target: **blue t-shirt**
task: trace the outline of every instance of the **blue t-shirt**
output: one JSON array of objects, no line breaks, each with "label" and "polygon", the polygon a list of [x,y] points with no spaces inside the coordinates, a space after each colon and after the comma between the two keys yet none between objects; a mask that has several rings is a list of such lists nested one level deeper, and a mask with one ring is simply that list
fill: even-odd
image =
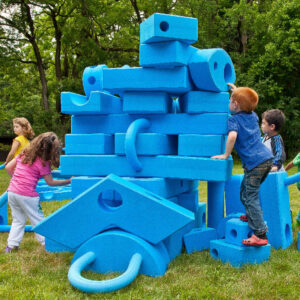
[{"label": "blue t-shirt", "polygon": [[258,123],[259,119],[255,112],[248,113],[241,111],[231,116],[228,120],[228,132],[233,131],[237,131],[237,137],[234,148],[235,148],[243,163],[243,167],[249,170],[254,168],[260,164],[268,160],[273,158],[271,151],[262,143],[261,139],[261,135]]}]

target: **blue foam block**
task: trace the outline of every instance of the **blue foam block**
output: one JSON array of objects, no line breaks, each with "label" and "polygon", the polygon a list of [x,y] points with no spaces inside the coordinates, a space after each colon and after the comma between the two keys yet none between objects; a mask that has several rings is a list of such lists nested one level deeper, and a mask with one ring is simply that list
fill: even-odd
[{"label": "blue foam block", "polygon": [[[151,132],[167,134],[211,134],[216,135],[221,134],[227,134],[227,124],[228,114],[220,113],[194,114],[193,115],[180,113],[181,114],[172,114],[159,114],[147,115],[146,119],[150,121],[150,125],[147,132]],[[113,114],[104,116],[104,115],[94,116],[96,115],[87,116],[83,115],[79,116],[72,116],[71,121],[71,130],[73,134],[105,133],[109,134],[120,133],[125,133],[132,122],[146,117],[143,115]]]},{"label": "blue foam block", "polygon": [[[96,234],[104,230],[117,227],[134,234],[154,244],[158,243],[177,230],[194,221],[194,217],[191,212],[177,205],[115,175],[110,175],[92,187],[39,223],[34,229],[34,231],[70,248],[75,248],[89,239]],[[118,202],[118,206],[111,206],[109,202],[103,197],[103,193],[108,190],[112,190],[120,195],[121,201]],[[80,219],[80,225],[77,223]]]},{"label": "blue foam block", "polygon": [[172,109],[172,99],[167,93],[163,92],[125,92],[123,95],[123,112],[131,114],[140,114],[159,113],[163,114],[166,113],[170,113]]},{"label": "blue foam block", "polygon": [[65,134],[65,153],[68,154],[114,154],[114,137],[113,135],[98,133],[100,134]]},{"label": "blue foam block", "polygon": [[166,92],[175,95],[183,94],[191,90],[192,86],[187,67],[183,66],[170,69],[142,68],[133,68],[127,69],[121,68],[107,69],[103,69],[103,85],[104,89],[115,94],[119,94],[125,91],[138,91],[161,92]]},{"label": "blue foam block", "polygon": [[[176,155],[178,147],[178,141],[177,136],[173,135],[168,135],[156,133],[141,133],[137,135],[135,144],[136,150],[137,155]],[[121,155],[125,155],[125,141],[126,133],[115,133],[115,154]]]},{"label": "blue foam block", "polygon": [[300,252],[300,230],[298,233],[298,249]]},{"label": "blue foam block", "polygon": [[225,136],[221,135],[206,135],[188,134],[178,135],[178,155],[187,156],[199,156],[210,157],[214,155],[223,154],[225,149]]},{"label": "blue foam block", "polygon": [[178,204],[183,207],[195,213],[197,211],[198,207],[198,189],[191,191],[180,194],[177,196],[178,200]]},{"label": "blue foam block", "polygon": [[74,93],[66,92],[61,93],[61,112],[67,114],[76,115],[97,114],[101,114],[118,113],[122,112],[122,102],[120,98],[112,95],[106,92],[94,91],[90,93],[89,98],[85,96],[79,95]]},{"label": "blue foam block", "polygon": [[49,186],[46,184],[40,184],[36,187],[35,191],[39,193],[42,192],[50,191],[55,190],[58,188],[54,186]]},{"label": "blue foam block", "polygon": [[[8,224],[7,208],[7,198],[6,196],[6,201],[4,202],[3,203],[1,207],[0,208],[0,225],[4,225]],[[6,194],[7,196],[7,193]]]},{"label": "blue foam block", "polygon": [[193,53],[190,59],[188,64],[192,79],[197,89],[202,90],[216,92],[224,92],[228,91],[230,87],[226,83],[234,83],[236,78],[235,73],[234,67],[230,57],[225,50],[221,49],[205,49],[203,50],[198,50]]},{"label": "blue foam block", "polygon": [[169,42],[165,42],[146,44],[140,44],[140,66],[144,67],[165,68],[171,68],[179,66],[187,65],[190,55],[192,54],[191,47],[188,45],[179,41],[171,41]]},{"label": "blue foam block", "polygon": [[229,180],[225,182],[225,190],[226,210],[226,215],[229,215],[234,214],[239,212],[241,213],[245,213],[245,209],[241,201],[240,200],[240,191],[241,183],[243,179],[244,175],[240,174],[236,175],[233,175]]},{"label": "blue foam block", "polygon": [[196,210],[195,217],[196,227],[198,228],[202,228],[206,227],[206,203],[204,202],[199,202],[198,205],[197,212]]},{"label": "blue foam block", "polygon": [[[109,155],[96,155],[92,156],[84,155],[74,155],[70,156],[60,156],[62,172],[65,175],[71,175],[75,176],[79,175],[92,176],[105,176],[111,173],[113,173],[119,176],[140,177],[153,177],[174,178],[196,180],[213,180],[214,182],[225,181],[231,176],[232,168],[232,159],[224,160],[219,160],[199,157],[159,156],[149,157],[151,156],[140,156],[140,160],[142,165],[142,170],[136,172],[130,165],[125,156]],[[215,200],[212,203],[222,204],[221,201]],[[217,196],[212,195],[214,200]],[[219,212],[221,208],[216,207]]]},{"label": "blue foam block", "polygon": [[75,252],[76,250],[77,249],[72,249],[67,247],[52,240],[48,238],[45,238],[45,250],[49,252],[55,252],[53,253],[60,252]]},{"label": "blue foam block", "polygon": [[246,239],[252,236],[253,232],[248,226],[248,222],[244,222],[239,219],[233,218],[235,219],[228,220],[226,224],[225,241],[227,243],[236,245],[241,246],[243,246],[242,241],[244,239]]},{"label": "blue foam block", "polygon": [[68,188],[64,187],[66,188],[59,188],[54,190],[44,191],[39,193],[40,200],[43,201],[64,200],[71,199],[72,197],[72,190],[69,186]]},{"label": "blue foam block", "polygon": [[216,92],[198,91],[191,91],[180,97],[180,101],[181,111],[185,113],[212,113],[214,112],[229,113],[229,93],[225,92],[215,93]]},{"label": "blue foam block", "polygon": [[234,214],[230,214],[223,218],[218,224],[217,229],[217,233],[218,239],[224,239],[225,237],[226,228],[227,222],[228,221],[234,218],[240,218],[241,213],[236,213]]},{"label": "blue foam block", "polygon": [[245,264],[259,264],[269,259],[271,251],[271,247],[269,243],[267,246],[255,247],[244,247],[226,243],[224,240],[214,240],[210,242],[210,252],[211,256],[215,259],[220,259],[224,263],[229,262],[232,266],[236,267],[240,267]]},{"label": "blue foam block", "polygon": [[194,228],[192,231],[184,235],[184,240],[185,248],[187,253],[191,253],[195,251],[201,251],[207,249],[209,249],[211,240],[215,240],[217,238],[217,234],[215,229],[213,228]]},{"label": "blue foam block", "polygon": [[152,245],[140,238],[132,234],[118,230],[111,230],[93,237],[81,246],[76,252],[72,260],[72,264],[83,255],[88,252],[94,252],[97,257],[86,269],[92,271],[100,273],[123,272],[127,269],[131,257],[136,253],[140,253],[142,257],[142,264],[139,273],[151,276],[160,276],[164,274],[167,268],[169,262],[169,258],[165,247],[162,242],[156,245]]},{"label": "blue foam block", "polygon": [[[1,225],[0,223],[0,232],[10,232],[11,228],[11,225]],[[24,227],[25,232],[32,232],[32,226],[30,225],[25,225],[25,229]]]},{"label": "blue foam block", "polygon": [[195,43],[198,39],[198,20],[195,18],[193,18],[156,13],[151,16],[141,23],[140,28],[140,44],[147,43],[161,42],[164,41],[177,40],[187,44],[191,44]]},{"label": "blue foam block", "polygon": [[[199,182],[196,181],[175,179],[163,178],[139,178],[125,177],[125,179],[146,189],[160,196],[168,199],[178,194],[197,188]],[[73,177],[72,180],[72,198],[76,197],[87,189],[94,185],[103,179],[103,177]]]}]

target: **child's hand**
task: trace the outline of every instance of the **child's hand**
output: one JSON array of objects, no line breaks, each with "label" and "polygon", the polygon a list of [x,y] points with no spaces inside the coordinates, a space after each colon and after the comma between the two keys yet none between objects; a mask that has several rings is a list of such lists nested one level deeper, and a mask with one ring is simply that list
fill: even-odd
[{"label": "child's hand", "polygon": [[231,91],[233,92],[237,87],[233,84],[231,83],[227,83],[227,85],[231,87]]},{"label": "child's hand", "polygon": [[278,167],[277,166],[273,166],[271,169],[271,172],[277,172],[278,171]]},{"label": "child's hand", "polygon": [[214,159],[228,159],[228,157],[224,154],[220,155],[213,156],[210,158]]}]

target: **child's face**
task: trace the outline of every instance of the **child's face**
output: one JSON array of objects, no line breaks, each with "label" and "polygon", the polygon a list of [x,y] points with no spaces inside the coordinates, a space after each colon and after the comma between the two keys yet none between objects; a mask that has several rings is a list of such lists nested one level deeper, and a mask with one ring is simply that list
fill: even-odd
[{"label": "child's face", "polygon": [[261,128],[264,134],[268,135],[272,134],[275,128],[275,125],[273,124],[270,125],[265,119],[262,119],[262,121]]},{"label": "child's face", "polygon": [[229,109],[231,113],[235,113],[239,111],[240,111],[239,107],[237,102],[232,99],[232,97],[230,98]]},{"label": "child's face", "polygon": [[23,130],[22,126],[16,123],[13,123],[13,126],[14,132],[17,136],[18,134],[18,136],[23,134]]}]

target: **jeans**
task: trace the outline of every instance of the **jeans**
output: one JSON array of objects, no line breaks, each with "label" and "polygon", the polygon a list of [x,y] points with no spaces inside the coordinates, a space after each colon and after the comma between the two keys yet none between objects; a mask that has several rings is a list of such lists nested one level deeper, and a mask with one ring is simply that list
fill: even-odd
[{"label": "jeans", "polygon": [[248,223],[249,227],[253,230],[255,235],[261,235],[267,232],[268,230],[263,218],[263,214],[259,198],[259,189],[261,184],[265,179],[270,171],[273,164],[272,159],[266,161],[262,163],[256,167],[250,170],[244,169],[244,178],[241,185],[240,196],[241,201],[246,209],[246,213],[248,218]]}]

